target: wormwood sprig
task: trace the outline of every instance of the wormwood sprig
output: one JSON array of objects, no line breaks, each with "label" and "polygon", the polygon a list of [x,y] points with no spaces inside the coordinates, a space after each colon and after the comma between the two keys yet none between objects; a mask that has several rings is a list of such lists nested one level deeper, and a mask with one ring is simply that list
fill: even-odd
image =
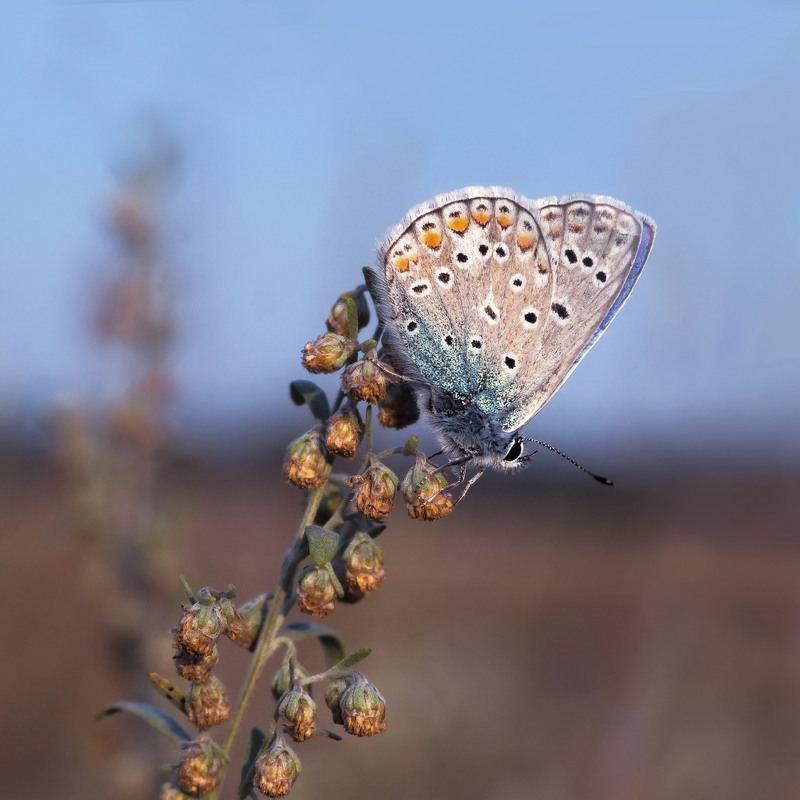
[{"label": "wormwood sprig", "polygon": [[[218,799],[245,713],[256,693],[258,682],[270,660],[276,661],[271,684],[275,710],[262,727],[252,729],[236,797],[244,799],[256,791],[274,798],[287,794],[301,772],[301,761],[289,741],[299,744],[316,735],[341,740],[337,734],[318,727],[318,705],[311,695],[314,684],[327,682],[324,700],[334,723],[354,736],[370,736],[387,730],[386,703],[379,690],[354,666],[370,654],[366,648],[347,655],[339,635],[316,621],[286,620],[293,609],[312,617],[327,617],[339,602],[356,603],[381,586],[385,579],[384,555],[374,539],[383,531],[399,490],[412,519],[433,520],[448,514],[454,505],[446,478],[417,448],[416,437],[380,453],[373,452],[373,406],[377,406],[380,425],[401,429],[419,417],[411,390],[382,358],[377,345],[381,332],[361,343],[357,337],[369,319],[364,286],[337,299],[326,322],[328,331],[302,348],[302,364],[311,373],[341,372],[341,385],[332,403],[320,387],[307,379],[291,383],[291,400],[310,409],[315,425],[288,445],[283,467],[285,479],[305,492],[305,508],[293,540],[282,562],[275,590],[237,606],[234,587],[219,591],[206,587],[195,594],[184,580],[188,601],[173,632],[174,666],[189,685],[183,691],[162,675],[150,674],[151,683],[194,728],[192,733],[165,712],[143,703],[117,703],[102,714],[124,711],[139,715],[183,748],[174,779],[162,786],[161,798],[200,797]],[[236,703],[232,705],[225,687],[214,673],[223,637],[252,651],[250,667]],[[300,662],[299,643],[315,638],[322,648],[328,669],[312,675]],[[415,460],[402,481],[384,462],[398,454]],[[363,447],[361,467],[349,475],[333,471],[338,459],[353,460]],[[227,729],[219,744],[210,732],[227,722]],[[363,416],[358,406],[367,403]]]}]

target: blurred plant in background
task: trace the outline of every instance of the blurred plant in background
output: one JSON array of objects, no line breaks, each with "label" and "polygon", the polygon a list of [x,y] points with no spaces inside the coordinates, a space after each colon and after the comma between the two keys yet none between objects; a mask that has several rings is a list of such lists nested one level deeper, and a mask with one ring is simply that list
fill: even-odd
[{"label": "blurred plant in background", "polygon": [[[103,611],[107,650],[100,655],[122,693],[141,693],[147,666],[166,645],[166,609],[175,597],[177,527],[159,487],[159,471],[168,433],[166,415],[173,383],[169,362],[175,327],[170,292],[171,265],[165,233],[165,203],[176,173],[179,152],[174,144],[162,137],[152,139],[144,154],[125,167],[106,216],[115,251],[95,302],[93,332],[110,356],[104,364],[110,372],[121,371],[123,384],[117,396],[98,407],[63,407],[56,415],[57,454],[66,476],[70,530],[86,543],[83,580]],[[118,797],[140,797],[151,780],[141,762],[151,763],[154,747],[129,731],[118,745],[116,763],[110,765]]]}]

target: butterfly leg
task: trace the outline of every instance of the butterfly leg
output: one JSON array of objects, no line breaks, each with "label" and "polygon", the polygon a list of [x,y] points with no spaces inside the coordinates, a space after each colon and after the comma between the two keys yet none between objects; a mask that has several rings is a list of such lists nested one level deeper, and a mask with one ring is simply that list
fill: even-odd
[{"label": "butterfly leg", "polygon": [[[453,506],[457,505],[465,496],[470,488],[485,472],[485,468],[481,468],[466,484],[463,490],[458,498],[454,501]],[[459,482],[463,481],[463,474]],[[465,467],[461,468],[465,471]]]}]

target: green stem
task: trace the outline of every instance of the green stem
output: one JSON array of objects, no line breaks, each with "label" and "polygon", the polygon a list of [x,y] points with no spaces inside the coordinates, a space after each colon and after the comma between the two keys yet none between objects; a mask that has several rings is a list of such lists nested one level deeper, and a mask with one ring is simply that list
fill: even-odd
[{"label": "green stem", "polygon": [[[297,567],[304,556],[302,544],[305,527],[312,523],[322,500],[327,482],[327,478],[311,495],[292,547],[287,553],[282,566],[280,578],[267,616],[262,626],[247,676],[238,702],[233,714],[222,746],[222,750],[229,762],[232,749],[258,680],[273,650],[276,636],[285,618],[284,604],[292,588]],[[215,800],[219,795],[224,777],[224,772],[217,789],[208,796],[208,800]]]}]

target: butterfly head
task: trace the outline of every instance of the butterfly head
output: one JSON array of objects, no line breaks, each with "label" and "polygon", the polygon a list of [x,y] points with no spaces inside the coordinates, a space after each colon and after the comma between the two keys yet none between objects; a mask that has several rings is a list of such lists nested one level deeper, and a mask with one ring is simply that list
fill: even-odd
[{"label": "butterfly head", "polygon": [[482,469],[487,467],[500,471],[513,471],[526,467],[533,453],[525,453],[524,438],[516,432],[503,431],[499,415],[483,411],[471,398],[455,399],[447,395],[427,391],[427,387],[417,387],[418,400],[431,428],[441,443],[443,450],[472,465]]}]

